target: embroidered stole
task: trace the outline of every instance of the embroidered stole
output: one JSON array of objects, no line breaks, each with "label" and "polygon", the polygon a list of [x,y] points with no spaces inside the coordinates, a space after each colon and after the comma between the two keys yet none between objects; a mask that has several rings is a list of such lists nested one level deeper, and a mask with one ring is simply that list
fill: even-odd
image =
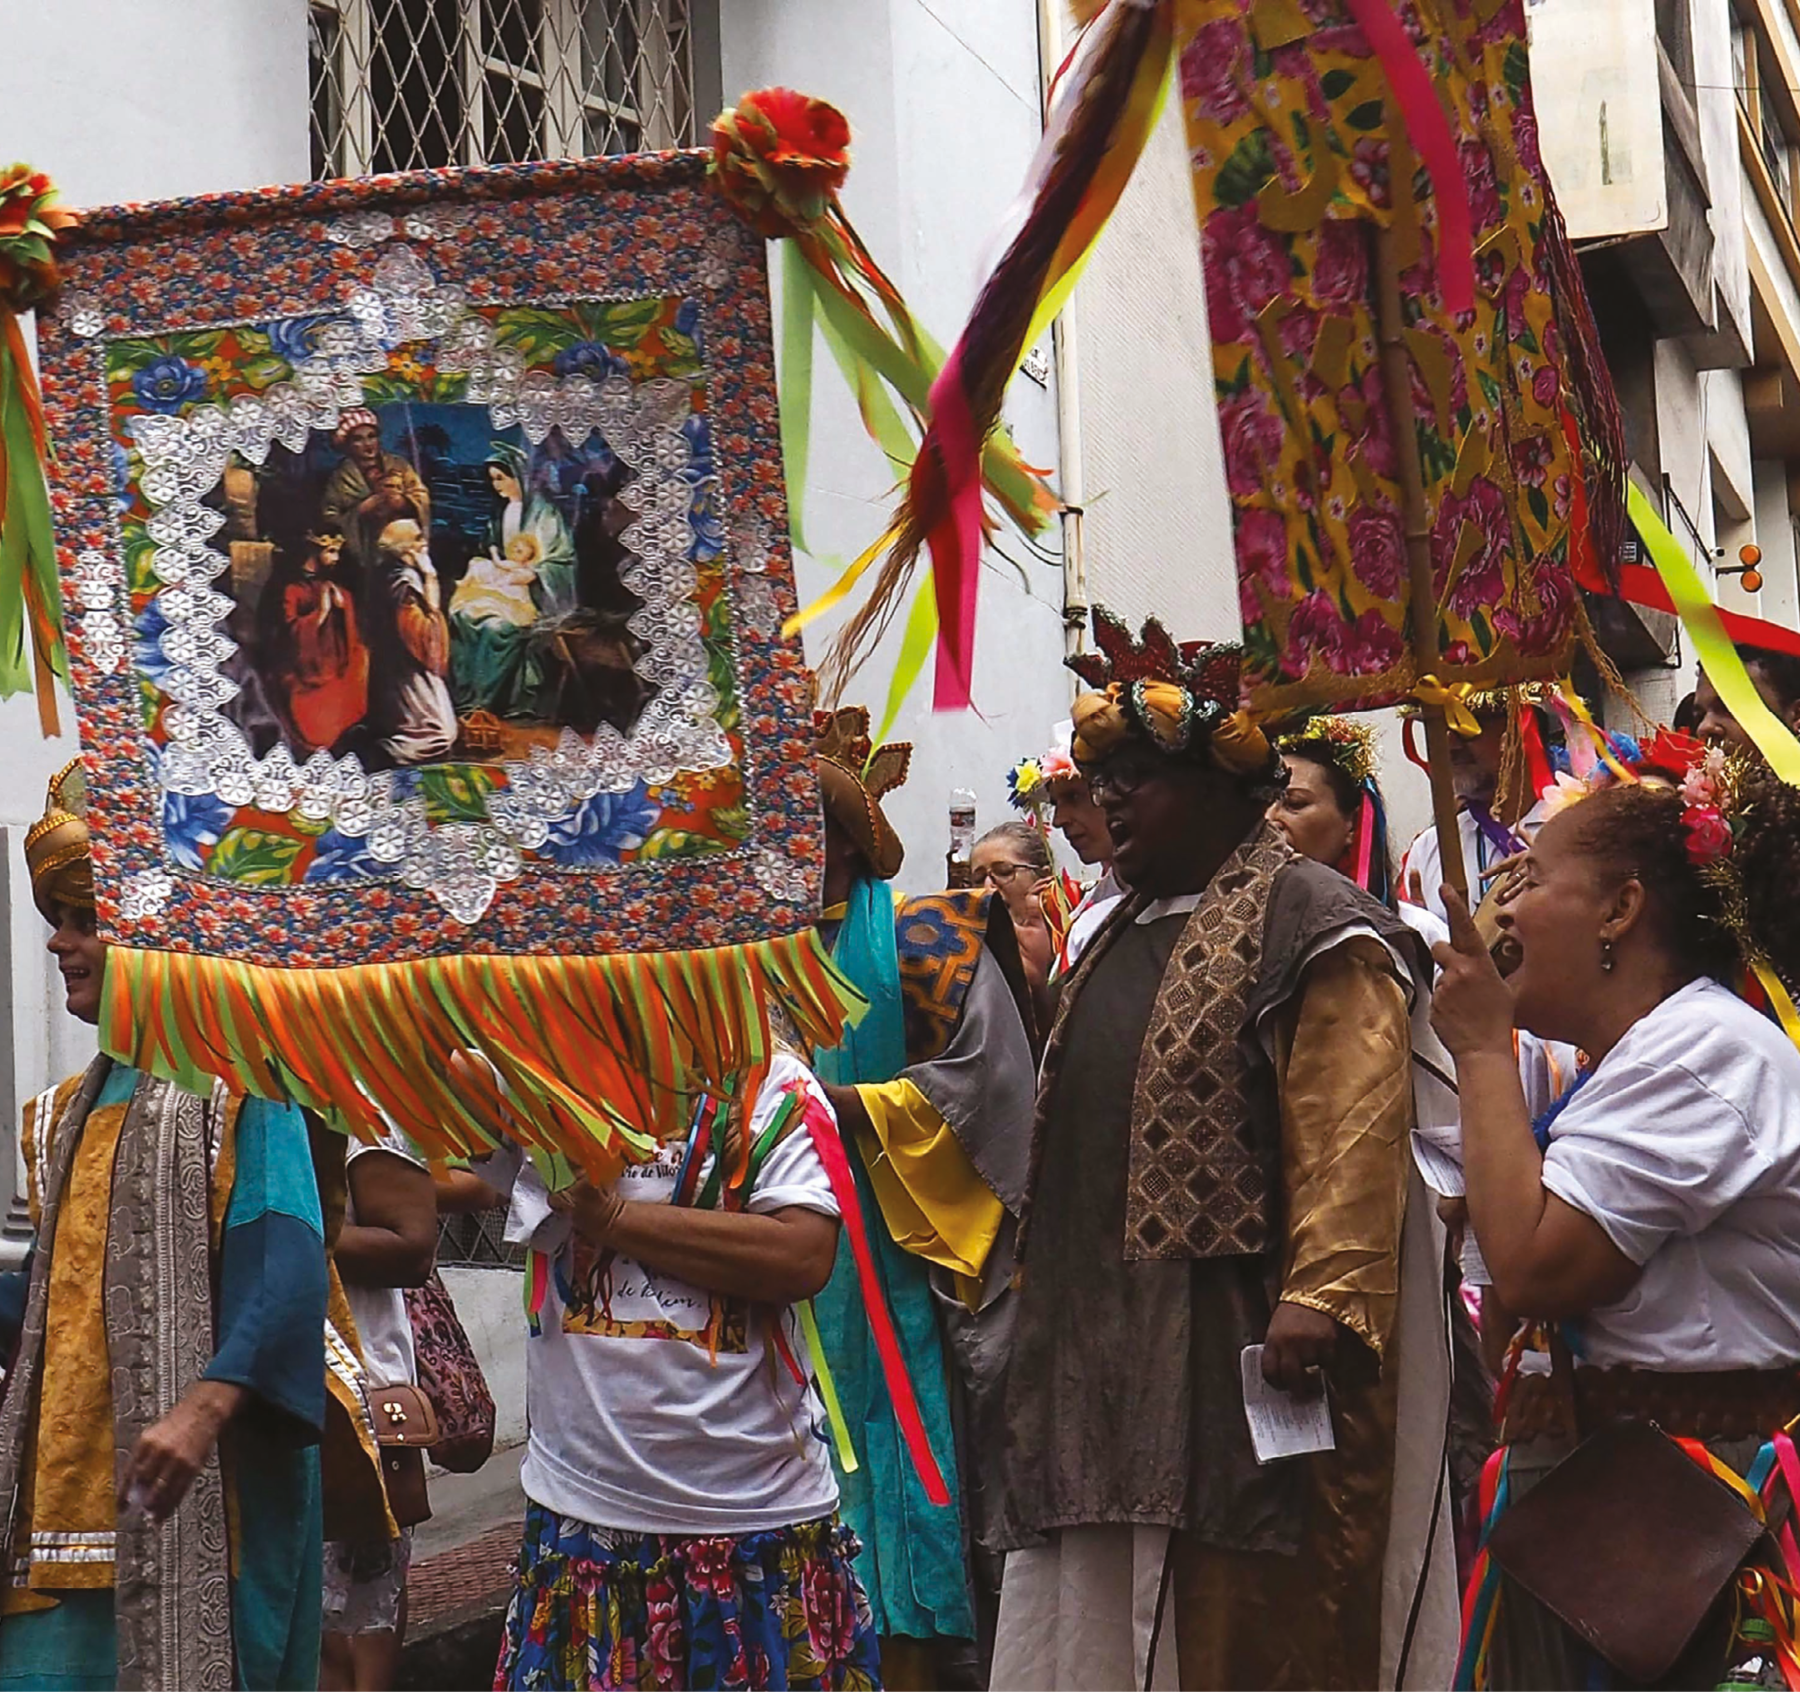
[{"label": "embroidered stole", "polygon": [[[124,1108],[112,1163],[103,1272],[103,1308],[112,1415],[113,1470],[120,1473],[141,1432],[170,1411],[215,1353],[211,1251],[224,1206],[214,1204],[213,1161],[229,1140],[233,1114],[221,1093],[209,1100],[145,1076]],[[112,1550],[119,1687],[231,1687],[234,1678],[224,1480],[215,1448],[178,1509],[161,1524],[139,1510],[117,1511]],[[99,1058],[38,1147],[41,1200],[39,1233],[19,1359],[0,1411],[0,1498],[6,1499],[8,1544],[14,1541],[22,1457],[39,1439],[26,1437],[41,1385],[51,1266],[68,1178],[111,1064]],[[34,1500],[30,1551],[46,1535]],[[51,1420],[40,1413],[34,1433],[47,1435]]]}]

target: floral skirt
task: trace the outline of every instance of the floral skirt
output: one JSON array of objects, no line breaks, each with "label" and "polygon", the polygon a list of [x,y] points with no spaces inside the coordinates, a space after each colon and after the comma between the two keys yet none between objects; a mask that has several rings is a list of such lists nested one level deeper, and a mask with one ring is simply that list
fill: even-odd
[{"label": "floral skirt", "polygon": [[510,1603],[495,1682],[496,1692],[517,1688],[563,1692],[637,1692],[641,1689],[782,1688],[858,1692],[879,1687],[879,1657],[869,1604],[850,1562],[860,1547],[854,1535],[833,1518],[731,1538],[690,1538],[599,1528],[528,1503],[517,1588]]}]

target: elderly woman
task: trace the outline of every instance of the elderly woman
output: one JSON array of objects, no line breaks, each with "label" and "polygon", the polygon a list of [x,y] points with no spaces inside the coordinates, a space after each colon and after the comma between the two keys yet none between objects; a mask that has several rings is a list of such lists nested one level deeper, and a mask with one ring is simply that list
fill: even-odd
[{"label": "elderly woman", "polygon": [[[1579,1438],[1612,1421],[1653,1420],[1670,1437],[1703,1438],[1714,1458],[1742,1473],[1800,1405],[1800,1053],[1780,1029],[1727,987],[1751,960],[1789,982],[1800,980],[1800,909],[1793,897],[1800,795],[1717,751],[1689,770],[1680,790],[1641,782],[1610,787],[1553,816],[1530,845],[1522,888],[1499,916],[1521,959],[1504,983],[1463,909],[1453,909],[1454,944],[1442,946],[1433,1020],[1457,1063],[1470,1218],[1500,1296],[1509,1308],[1556,1326],[1552,1369],[1519,1376],[1505,1409],[1505,1495],[1515,1506]],[[1463,1682],[1482,1670],[1492,1687],[1594,1684],[1591,1652],[1521,1587],[1493,1572],[1472,1613],[1499,1611],[1466,1641]],[[1593,1065],[1583,1085],[1535,1134],[1511,1048],[1514,1024],[1582,1048]],[[1670,1684],[1714,1686],[1732,1643],[1724,1626],[1704,1632]],[[1642,1581],[1657,1581],[1663,1562],[1640,1558]]]},{"label": "elderly woman", "polygon": [[821,1405],[796,1309],[825,1287],[837,1249],[839,1209],[809,1123],[835,1138],[830,1108],[816,1080],[796,1056],[782,1048],[742,1118],[720,1117],[726,1166],[747,1170],[736,1193],[722,1193],[706,1118],[603,1188],[583,1184],[548,1195],[530,1166],[491,1161],[485,1177],[513,1187],[509,1237],[528,1238],[552,1269],[526,1362],[530,1437],[521,1477],[528,1507],[516,1590],[508,1613],[496,1686],[538,1689],[677,1686],[860,1688],[874,1686],[879,1666],[868,1602],[851,1566],[857,1539],[841,1524]]},{"label": "elderly woman", "polygon": [[1048,1025],[1043,995],[1055,957],[1055,945],[1040,895],[1055,874],[1049,844],[1043,833],[1030,823],[1017,818],[1000,824],[984,833],[973,847],[970,870],[974,886],[986,885],[999,894],[1012,920],[1026,977],[1039,1012],[1040,1026]]}]

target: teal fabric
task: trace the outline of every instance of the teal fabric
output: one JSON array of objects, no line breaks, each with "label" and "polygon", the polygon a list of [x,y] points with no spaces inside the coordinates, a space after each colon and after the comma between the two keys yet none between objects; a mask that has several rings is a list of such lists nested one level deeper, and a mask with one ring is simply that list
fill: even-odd
[{"label": "teal fabric", "polygon": [[894,895],[888,882],[860,877],[853,886],[832,947],[833,962],[869,1000],[869,1009],[857,1025],[847,1027],[839,1046],[815,1053],[815,1071],[826,1083],[843,1086],[891,1081],[907,1064],[903,994],[899,977]]},{"label": "teal fabric", "polygon": [[5,1617],[0,1623],[0,1692],[104,1692],[116,1685],[116,1642],[111,1589],[65,1593],[55,1608]]},{"label": "teal fabric", "polygon": [[283,1449],[252,1437],[239,1438],[233,1471],[241,1525],[237,1572],[232,1582],[233,1627],[240,1687],[285,1692],[317,1687],[319,1680],[323,1553],[320,1455],[317,1447]]},{"label": "teal fabric", "polygon": [[[852,1474],[837,1467],[841,1517],[864,1544],[857,1570],[870,1599],[876,1630],[883,1637],[971,1639],[974,1629],[951,1419],[946,1359],[926,1263],[900,1249],[887,1231],[860,1156],[849,1146],[866,1230],[928,1438],[951,1495],[948,1507],[932,1506],[905,1450],[872,1336],[847,1233],[841,1233],[832,1280],[814,1302],[820,1335],[860,1467]],[[834,962],[870,1000],[870,1011],[837,1049],[815,1053],[815,1068],[832,1085],[875,1083],[895,1078],[906,1066],[903,1008],[898,972],[893,896],[887,883],[862,879],[853,890],[833,948]]]},{"label": "teal fabric", "polygon": [[251,1688],[297,1688],[317,1685],[321,1618],[322,1498],[317,1442],[325,1414],[323,1335],[327,1290],[321,1214],[306,1125],[298,1108],[253,1098],[245,1101],[238,1119],[234,1179],[221,1247],[216,1318],[220,1344],[206,1376],[246,1386],[256,1401],[233,1422],[230,1471],[237,1502],[236,1574],[232,1583],[233,1624],[240,1685]]}]

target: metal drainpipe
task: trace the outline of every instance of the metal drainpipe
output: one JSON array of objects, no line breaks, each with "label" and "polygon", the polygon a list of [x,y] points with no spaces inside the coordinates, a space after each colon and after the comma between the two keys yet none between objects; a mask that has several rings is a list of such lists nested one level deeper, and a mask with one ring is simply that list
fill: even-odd
[{"label": "metal drainpipe", "polygon": [[[1078,306],[1072,298],[1052,328],[1052,364],[1055,382],[1058,431],[1058,472],[1062,502],[1063,610],[1066,655],[1084,650],[1089,616],[1084,549],[1084,488],[1079,376]],[[1040,83],[1046,102],[1050,81],[1068,49],[1061,23],[1061,0],[1039,0]]]}]

